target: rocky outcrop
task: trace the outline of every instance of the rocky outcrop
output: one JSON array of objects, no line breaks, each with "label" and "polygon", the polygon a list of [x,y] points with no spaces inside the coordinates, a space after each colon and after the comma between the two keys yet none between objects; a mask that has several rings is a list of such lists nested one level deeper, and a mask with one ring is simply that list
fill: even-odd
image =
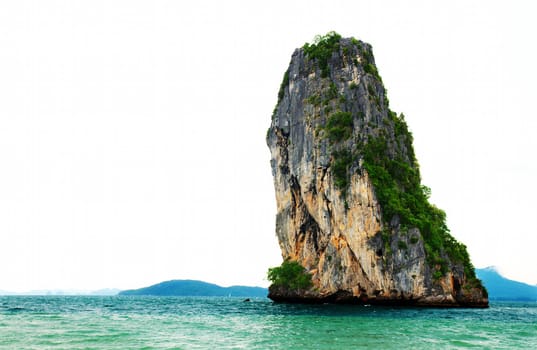
[{"label": "rocky outcrop", "polygon": [[450,236],[442,212],[427,202],[428,189],[420,185],[419,171],[412,147],[412,139],[402,115],[398,116],[390,110],[386,92],[374,62],[371,46],[353,38],[341,38],[337,33],[331,33],[295,51],[283,80],[267,137],[277,204],[276,232],[284,260],[297,261],[311,277],[311,287],[296,290],[284,284],[271,285],[268,296],[275,301],[300,302],[326,302],[444,306],[486,307],[488,303],[485,290],[476,278],[465,247]]}]

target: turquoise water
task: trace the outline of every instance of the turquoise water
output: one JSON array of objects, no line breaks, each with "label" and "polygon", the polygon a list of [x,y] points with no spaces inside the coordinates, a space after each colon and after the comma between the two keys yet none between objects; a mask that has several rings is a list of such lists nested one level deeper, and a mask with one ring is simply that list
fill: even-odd
[{"label": "turquoise water", "polygon": [[238,298],[99,297],[0,297],[0,349],[351,349],[376,347],[380,349],[429,348],[500,348],[537,349],[537,303],[492,303],[490,309],[431,309],[320,305],[310,306],[275,304],[264,298],[245,302]]}]

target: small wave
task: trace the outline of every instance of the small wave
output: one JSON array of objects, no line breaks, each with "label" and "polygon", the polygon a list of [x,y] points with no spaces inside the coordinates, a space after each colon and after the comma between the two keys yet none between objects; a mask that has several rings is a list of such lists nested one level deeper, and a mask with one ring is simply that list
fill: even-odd
[{"label": "small wave", "polygon": [[8,307],[6,311],[15,313],[17,312],[21,312],[26,310],[25,308],[21,307]]}]

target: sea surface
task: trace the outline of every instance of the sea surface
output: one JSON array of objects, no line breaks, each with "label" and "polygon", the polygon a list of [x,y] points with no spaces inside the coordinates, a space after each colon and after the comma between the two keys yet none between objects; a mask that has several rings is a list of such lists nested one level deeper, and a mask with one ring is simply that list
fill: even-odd
[{"label": "sea surface", "polygon": [[240,298],[138,297],[67,297],[63,296],[21,297],[0,297],[0,349],[354,349],[358,348],[401,349],[485,348],[494,349],[537,349],[537,303],[516,303],[500,302],[492,303],[490,309],[440,309],[321,305],[300,305],[276,304],[267,299],[253,299],[249,303]]}]

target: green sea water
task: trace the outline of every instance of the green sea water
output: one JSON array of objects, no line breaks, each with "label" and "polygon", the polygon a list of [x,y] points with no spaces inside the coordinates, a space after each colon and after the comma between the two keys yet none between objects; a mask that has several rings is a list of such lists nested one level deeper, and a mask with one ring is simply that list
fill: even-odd
[{"label": "green sea water", "polygon": [[0,297],[0,349],[354,349],[358,348],[403,349],[483,348],[498,349],[537,349],[537,303],[492,303],[490,309],[435,309],[324,305],[298,305],[276,304],[267,299],[253,299],[250,303],[238,298],[137,297],[15,297]]}]

